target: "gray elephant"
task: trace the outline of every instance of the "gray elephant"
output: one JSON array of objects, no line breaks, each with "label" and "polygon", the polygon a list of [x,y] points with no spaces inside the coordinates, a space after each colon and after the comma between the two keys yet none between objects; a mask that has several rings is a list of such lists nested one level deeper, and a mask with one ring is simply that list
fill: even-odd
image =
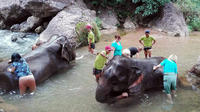
[{"label": "gray elephant", "polygon": [[131,96],[136,96],[142,93],[147,90],[156,89],[162,89],[163,87],[163,75],[162,71],[158,69],[158,70],[153,71],[153,67],[154,65],[158,65],[161,61],[165,59],[166,58],[160,57],[155,57],[147,59],[133,59],[121,56],[115,56],[114,58],[110,60],[104,68],[96,90],[96,100],[101,103],[113,103],[117,101],[119,96],[123,93],[126,92]]},{"label": "gray elephant", "polygon": [[[70,62],[74,60],[75,60],[75,45],[71,40],[64,36],[53,36],[53,37],[36,49],[29,53],[28,53],[24,56],[23,56],[29,65],[32,72],[35,78],[36,82],[36,84],[38,84],[49,78],[51,76],[60,70],[68,67]],[[7,71],[7,69],[9,66],[8,61],[4,61],[0,63],[0,88],[4,90],[10,91],[11,90],[16,90],[18,87],[18,81],[17,77],[13,74]]]}]

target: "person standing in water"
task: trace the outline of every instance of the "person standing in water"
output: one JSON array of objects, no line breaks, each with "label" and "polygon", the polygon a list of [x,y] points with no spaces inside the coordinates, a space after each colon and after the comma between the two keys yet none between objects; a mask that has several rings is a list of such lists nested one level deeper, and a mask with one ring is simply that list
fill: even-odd
[{"label": "person standing in water", "polygon": [[92,27],[89,23],[88,25],[87,23],[86,28],[88,32],[88,51],[92,54],[94,54],[95,44],[95,37],[93,32],[92,31]]},{"label": "person standing in water", "polygon": [[145,36],[143,37],[139,40],[140,44],[142,44],[144,46],[144,50],[145,58],[149,57],[147,56],[151,57],[151,51],[152,47],[156,42],[154,38],[148,34],[150,34],[150,31],[148,30],[146,31],[145,32]]},{"label": "person standing in water", "polygon": [[169,58],[164,60],[158,65],[153,67],[153,70],[155,70],[160,67],[163,66],[164,68],[163,73],[164,71],[163,82],[165,93],[166,93],[168,98],[167,102],[171,104],[173,104],[173,102],[171,94],[171,90],[172,90],[172,94],[175,96],[176,96],[175,93],[176,88],[177,74],[178,74],[177,69],[177,63],[176,65],[177,60],[177,56],[175,55],[171,55],[168,57]]},{"label": "person standing in water", "polygon": [[103,51],[97,55],[95,61],[93,71],[94,76],[95,74],[96,80],[98,82],[103,68],[106,62],[107,62],[108,56],[108,55],[112,50],[110,46],[106,46],[105,49],[105,51]]},{"label": "person standing in water", "polygon": [[15,74],[18,78],[19,79],[19,83],[20,95],[24,95],[24,94],[26,91],[28,87],[32,93],[36,90],[36,85],[34,77],[30,70],[30,69],[27,63],[24,58],[23,59],[19,53],[13,53],[11,57],[11,67],[8,68],[8,71]]},{"label": "person standing in water", "polygon": [[120,43],[121,37],[119,35],[115,35],[115,41],[111,44],[113,45],[111,45],[114,52],[113,56],[121,56],[122,54],[122,48],[121,41]]}]

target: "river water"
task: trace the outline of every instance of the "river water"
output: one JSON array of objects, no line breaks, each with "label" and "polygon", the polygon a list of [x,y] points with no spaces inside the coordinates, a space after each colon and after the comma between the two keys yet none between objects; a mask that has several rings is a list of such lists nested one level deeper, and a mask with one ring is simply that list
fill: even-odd
[{"label": "river water", "polygon": [[[162,92],[155,92],[144,94],[142,98],[138,101],[120,102],[114,105],[101,104],[95,101],[95,95],[96,83],[92,74],[92,70],[95,56],[91,55],[87,52],[87,47],[84,47],[77,50],[77,57],[83,57],[77,59],[75,63],[72,63],[69,69],[52,77],[46,81],[42,84],[38,86],[35,95],[31,96],[27,96],[23,98],[19,98],[19,96],[11,94],[3,95],[3,97],[7,102],[16,106],[19,108],[20,112],[199,112],[200,110],[199,103],[200,105],[200,95],[195,91],[178,88],[177,94],[177,98],[175,98],[175,105],[169,105],[165,103],[165,94]],[[199,45],[200,41],[200,33],[197,32],[190,35],[190,38],[171,38],[160,32],[152,31],[152,34],[155,38],[157,42],[152,51],[153,56],[164,56],[166,57],[172,53],[178,55],[178,69],[179,75],[184,75],[191,67],[196,61],[200,53],[200,49]],[[144,29],[140,29],[138,30],[127,34],[122,37],[122,42],[123,48],[127,48],[131,46],[139,46],[138,40],[143,34]],[[113,40],[113,35],[104,35],[100,42],[96,44],[97,51],[102,51],[105,45],[110,45]],[[141,51],[140,58],[145,57]]]}]

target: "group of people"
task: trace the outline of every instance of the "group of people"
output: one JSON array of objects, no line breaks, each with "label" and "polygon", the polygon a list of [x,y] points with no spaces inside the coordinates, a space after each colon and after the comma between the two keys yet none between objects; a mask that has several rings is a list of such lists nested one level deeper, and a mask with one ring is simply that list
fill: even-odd
[{"label": "group of people", "polygon": [[[145,36],[140,39],[139,42],[143,47],[131,47],[122,51],[121,37],[119,35],[115,35],[115,39],[112,43],[111,46],[107,46],[105,47],[105,51],[101,51],[103,52],[97,54],[94,64],[93,73],[95,75],[97,83],[98,83],[99,78],[101,77],[101,73],[103,68],[106,63],[108,58],[108,54],[112,51],[113,51],[113,56],[124,56],[132,58],[135,54],[136,59],[137,58],[139,57],[139,51],[140,53],[143,49],[144,51],[145,58],[151,57],[151,51],[152,47],[156,42],[156,40],[151,36],[150,35],[150,31],[148,30],[146,31],[145,32]],[[165,93],[166,93],[168,98],[167,101],[168,103],[173,104],[173,102],[171,92],[172,90],[172,94],[175,96],[176,85],[177,75],[177,63],[176,65],[177,60],[177,56],[175,55],[170,55],[168,59],[163,60],[159,65],[153,67],[152,69],[155,70],[159,68],[159,67],[163,67],[164,71],[162,72],[164,73],[163,82]],[[88,33],[89,50],[91,53],[95,53],[93,51],[95,47],[94,39],[94,34],[92,34],[92,30],[91,32],[92,27],[86,26],[87,30],[88,28],[89,35]],[[126,92],[119,96],[119,99],[126,97],[128,97],[128,95]]]},{"label": "group of people", "polygon": [[[109,58],[108,55],[112,52],[113,52],[113,56],[126,56],[131,58],[135,55],[138,59],[140,51],[144,50],[145,58],[151,57],[151,52],[152,46],[156,43],[155,39],[151,36],[150,35],[150,31],[148,30],[146,31],[145,32],[145,36],[140,39],[139,41],[143,47],[131,47],[128,49],[124,49],[122,53],[122,49],[121,38],[119,35],[115,35],[115,39],[110,46],[106,46],[104,51],[101,52],[97,54],[94,64],[93,73],[95,75],[97,83],[98,83],[100,76],[101,78],[101,73],[104,66]],[[34,92],[36,88],[36,85],[34,77],[30,70],[30,69],[27,63],[24,58],[23,59],[19,53],[13,53],[11,57],[10,66],[8,69],[8,71],[13,73],[18,77],[19,81],[19,86],[20,94],[23,95],[26,91],[28,87],[32,93],[33,92]],[[153,67],[152,69],[155,70],[163,65],[164,69],[164,77],[163,81],[165,93],[167,94],[168,100],[166,100],[170,103],[173,103],[171,93],[171,89],[174,96],[175,94],[176,87],[177,73],[177,63],[176,65],[177,60],[177,56],[175,55],[170,55],[168,59],[163,60],[159,65]],[[88,31],[88,49],[90,53],[94,54],[95,44],[95,37],[93,32],[92,31],[92,26],[88,24],[87,26],[86,24],[86,28]],[[120,97],[127,97],[128,95],[124,93]]]}]

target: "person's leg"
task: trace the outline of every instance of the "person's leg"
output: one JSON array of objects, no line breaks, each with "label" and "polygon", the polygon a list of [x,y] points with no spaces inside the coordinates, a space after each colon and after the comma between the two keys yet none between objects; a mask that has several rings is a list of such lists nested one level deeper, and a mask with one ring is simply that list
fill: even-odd
[{"label": "person's leg", "polygon": [[149,57],[151,57],[151,50],[148,50]]},{"label": "person's leg", "polygon": [[19,85],[20,95],[24,95],[24,94],[26,90],[25,82],[26,84],[26,82],[22,76],[19,80]]},{"label": "person's leg", "polygon": [[176,93],[176,85],[177,77],[175,73],[174,76],[173,75],[171,83],[172,87],[171,85],[172,94],[175,98],[177,96]]},{"label": "person's leg", "polygon": [[171,104],[173,104],[173,102],[171,94],[167,94],[167,98],[168,98],[167,102]]},{"label": "person's leg", "polygon": [[33,75],[29,75],[28,78],[29,78],[28,81],[28,86],[31,92],[34,92],[36,89],[36,85],[35,80]]},{"label": "person's leg", "polygon": [[96,79],[97,84],[99,82],[100,74],[101,73],[95,75]]},{"label": "person's leg", "polygon": [[164,76],[164,81],[163,79],[164,83],[164,88],[165,92],[167,95],[167,100],[166,101],[171,104],[173,104],[172,98],[170,92],[171,84],[170,83],[169,76],[165,75]]},{"label": "person's leg", "polygon": [[147,51],[145,49],[144,52],[145,58],[147,58]]}]

